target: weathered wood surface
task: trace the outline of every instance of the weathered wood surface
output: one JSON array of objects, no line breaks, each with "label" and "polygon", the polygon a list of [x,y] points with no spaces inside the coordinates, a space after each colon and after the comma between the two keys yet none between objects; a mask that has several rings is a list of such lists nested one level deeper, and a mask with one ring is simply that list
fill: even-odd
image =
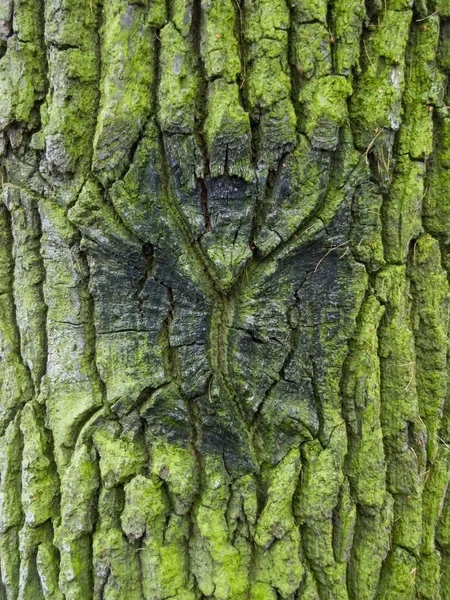
[{"label": "weathered wood surface", "polygon": [[3,200],[0,211],[0,600],[280,600],[450,600],[450,405],[448,385],[450,214],[450,3],[446,0],[329,0],[104,0],[2,0],[0,6],[0,116]]}]

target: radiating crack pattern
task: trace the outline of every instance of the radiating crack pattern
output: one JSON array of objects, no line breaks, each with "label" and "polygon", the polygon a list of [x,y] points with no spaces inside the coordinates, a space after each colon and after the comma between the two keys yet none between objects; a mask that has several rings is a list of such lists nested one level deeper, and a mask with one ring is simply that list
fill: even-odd
[{"label": "radiating crack pattern", "polygon": [[276,0],[51,0],[5,1],[0,9],[0,153],[3,201],[0,209],[0,597],[8,600],[361,600],[450,599],[450,406],[448,383],[450,244],[450,7],[446,1]]}]

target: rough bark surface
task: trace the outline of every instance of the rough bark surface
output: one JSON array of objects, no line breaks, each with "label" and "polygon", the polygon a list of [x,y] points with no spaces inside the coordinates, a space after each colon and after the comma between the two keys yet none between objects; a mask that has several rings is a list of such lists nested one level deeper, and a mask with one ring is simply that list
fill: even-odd
[{"label": "rough bark surface", "polygon": [[0,210],[0,600],[280,600],[450,600],[450,405],[448,383],[450,232],[450,2],[444,0],[243,0],[9,0],[0,3],[0,113],[3,201]]}]

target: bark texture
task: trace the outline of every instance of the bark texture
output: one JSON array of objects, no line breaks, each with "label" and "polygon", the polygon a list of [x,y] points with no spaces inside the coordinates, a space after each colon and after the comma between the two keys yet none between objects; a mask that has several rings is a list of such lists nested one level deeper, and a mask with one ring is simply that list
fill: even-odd
[{"label": "bark texture", "polygon": [[0,113],[3,201],[0,210],[0,600],[410,600],[450,600],[450,405],[448,385],[450,230],[450,2],[441,0],[197,0],[2,0],[0,7]]}]

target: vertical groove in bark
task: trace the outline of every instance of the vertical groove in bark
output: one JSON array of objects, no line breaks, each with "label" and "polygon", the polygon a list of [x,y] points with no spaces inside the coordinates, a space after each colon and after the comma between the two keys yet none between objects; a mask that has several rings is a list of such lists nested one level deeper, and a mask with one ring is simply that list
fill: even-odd
[{"label": "vertical groove in bark", "polygon": [[450,405],[448,389],[450,128],[449,124],[450,10],[445,2],[306,0],[129,0],[20,1],[0,7],[0,149],[3,196],[0,214],[0,595],[7,600],[203,600],[401,600],[417,598],[450,600]]}]

